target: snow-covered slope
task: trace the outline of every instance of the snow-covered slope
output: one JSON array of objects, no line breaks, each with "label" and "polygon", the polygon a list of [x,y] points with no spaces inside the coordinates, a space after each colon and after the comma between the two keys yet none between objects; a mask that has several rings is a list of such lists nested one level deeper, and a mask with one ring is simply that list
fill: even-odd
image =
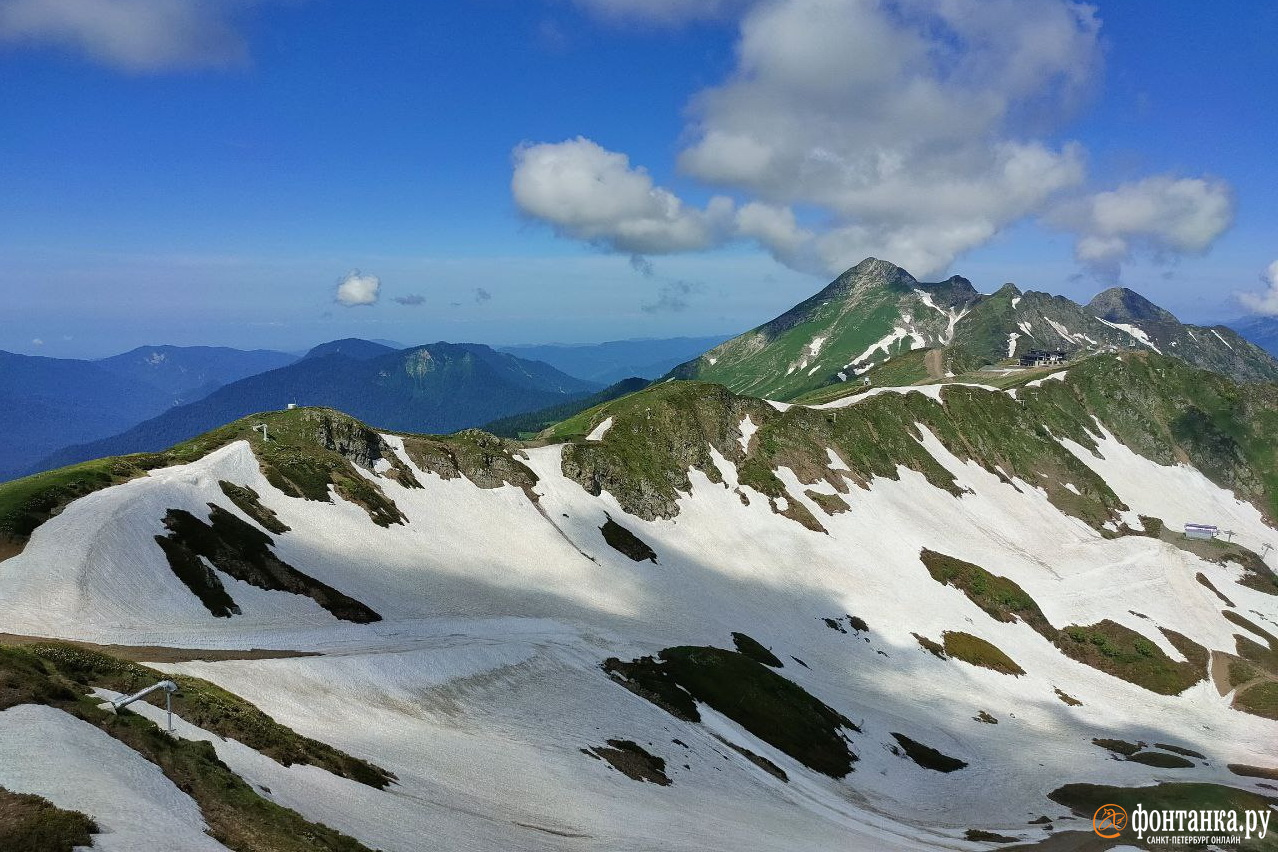
[{"label": "snow-covered slope", "polygon": [[[356,470],[401,512],[402,521],[378,525],[368,509],[333,492],[330,503],[287,494],[250,440],[234,440],[189,463],[163,468],[76,500],[33,531],[22,552],[0,563],[0,622],[7,632],[130,645],[316,651],[320,657],[166,664],[165,670],[205,678],[256,704],[284,725],[391,770],[399,782],[379,791],[307,766],[284,767],[241,745],[178,722],[177,736],[211,740],[221,759],[277,802],[381,849],[513,849],[722,850],[972,849],[968,828],[1035,841],[1047,833],[1032,820],[1046,814],[1055,829],[1091,829],[1046,796],[1066,782],[1137,786],[1160,780],[1203,781],[1254,789],[1259,780],[1232,775],[1227,764],[1278,765],[1278,721],[1235,708],[1231,684],[1206,672],[1177,694],[1161,694],[1073,658],[1024,619],[998,620],[957,586],[938,583],[919,556],[926,548],[1015,582],[1056,630],[1111,622],[1133,632],[1173,663],[1193,663],[1166,627],[1221,661],[1238,655],[1237,635],[1263,637],[1222,616],[1224,609],[1278,633],[1278,597],[1246,566],[1135,531],[1157,517],[1175,531],[1185,522],[1214,522],[1251,552],[1278,541],[1263,502],[1222,487],[1188,464],[1163,464],[1137,452],[1123,423],[1090,420],[1066,435],[1066,402],[1109,387],[1082,368],[1038,387],[1042,408],[1026,407],[1003,391],[968,388],[930,394],[885,394],[842,409],[775,408],[728,396],[722,442],[669,419],[660,387],[588,414],[569,442],[526,448],[490,445],[481,460],[426,449],[411,436],[381,435],[381,456]],[[843,779],[824,775],[703,701],[698,723],[684,720],[622,686],[599,667],[606,658],[634,659],[676,646],[733,647],[733,631],[755,638],[785,664],[776,671],[856,726],[844,729],[859,760]],[[156,539],[173,509],[210,519],[209,503],[255,527],[261,520],[230,499],[222,481],[252,490],[287,532],[270,532],[271,552],[290,567],[376,611],[380,622],[345,622],[308,596],[250,586],[201,556],[241,611],[216,619],[175,573]],[[985,455],[965,428],[965,404],[991,418],[1011,409],[1037,419],[1056,453],[1027,473],[1014,448]],[[671,508],[636,484],[632,494],[609,453],[637,453],[654,465],[675,449],[709,459],[686,467]],[[916,453],[869,475],[848,432],[817,432],[817,422],[880,429],[892,416]],[[77,788],[71,758],[45,769],[0,776],[110,821],[108,810]],[[994,645],[1025,671],[1019,677],[926,651],[917,637],[939,641],[946,632],[969,634]],[[663,760],[668,787],[634,780],[585,752],[624,739]],[[1176,770],[1118,760],[1092,738],[1176,745],[1205,755]],[[770,467],[777,486],[756,470],[783,434],[815,434],[812,454]],[[947,774],[910,761],[894,733],[968,764]],[[0,713],[5,733],[42,732],[47,713]],[[628,555],[611,522],[651,549],[653,560]],[[134,796],[161,796],[149,779],[118,782]]]}]

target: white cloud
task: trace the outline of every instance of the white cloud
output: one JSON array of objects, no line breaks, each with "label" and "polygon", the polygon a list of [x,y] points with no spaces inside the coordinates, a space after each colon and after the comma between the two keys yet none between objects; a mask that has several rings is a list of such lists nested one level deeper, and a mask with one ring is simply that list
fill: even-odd
[{"label": "white cloud", "polygon": [[40,338],[34,338],[31,342],[33,346],[44,346],[44,341]]},{"label": "white cloud", "polygon": [[645,169],[632,167],[626,155],[606,150],[591,140],[580,137],[563,142],[520,146],[514,153],[515,164],[511,187],[516,203],[525,214],[551,224],[559,233],[622,252],[636,254],[660,254],[708,248],[720,241],[731,221],[732,203],[724,198],[714,198],[705,210],[686,205],[671,192],[655,185]]},{"label": "white cloud", "polygon": [[1181,178],[1159,175],[1132,182],[1064,204],[1050,216],[1053,222],[1078,234],[1075,253],[1079,260],[1104,276],[1116,277],[1121,265],[1138,252],[1154,255],[1203,253],[1232,223],[1234,210],[1232,190],[1224,181],[1199,178]]},{"label": "white cloud", "polygon": [[1243,293],[1239,295],[1240,302],[1252,312],[1265,315],[1278,316],[1278,260],[1274,260],[1268,267],[1261,277],[1262,282],[1267,285],[1267,289],[1257,294],[1253,293]]},{"label": "white cloud", "polygon": [[185,0],[0,0],[0,43],[61,46],[80,52],[95,60],[131,72],[152,72],[166,69],[219,66],[242,62],[246,57],[245,43],[226,18],[235,3]]},{"label": "white cloud", "polygon": [[370,306],[378,302],[380,287],[380,281],[378,277],[373,275],[365,275],[356,270],[347,274],[338,284],[335,297],[337,302],[347,307],[362,306]]},{"label": "white cloud", "polygon": [[782,261],[804,269],[818,263],[825,272],[836,272],[868,253],[890,258],[922,275],[940,271],[958,254],[984,242],[1008,224],[1039,211],[1048,198],[1084,179],[1082,149],[1023,139],[1015,131],[1035,116],[1067,110],[1086,90],[1099,66],[1098,25],[1089,8],[1059,0],[907,0],[891,5],[855,0],[785,0],[755,7],[742,21],[736,71],[726,83],[698,94],[693,103],[692,142],[680,155],[682,169],[707,182],[743,191],[775,207],[808,204],[829,215],[831,225],[808,245],[795,248],[795,231],[785,236],[788,251],[764,241]]},{"label": "white cloud", "polygon": [[640,22],[664,25],[673,25],[690,21],[720,18],[747,4],[750,0],[577,0],[578,5],[610,22]]},{"label": "white cloud", "polygon": [[[721,223],[730,202],[715,201],[705,210],[690,208],[619,154],[583,140],[519,149],[513,187],[522,211],[555,227],[560,234],[630,253],[690,251],[741,238],[759,243],[790,268],[818,274],[836,274],[870,254],[889,259],[924,277],[941,273],[961,254],[985,243],[1014,223],[1045,216],[1079,234],[1078,257],[1093,267],[1103,263],[1115,270],[1132,252],[1201,253],[1233,217],[1228,188],[1217,181],[1151,179],[1064,205],[1086,183],[1086,152],[1080,144],[1052,136],[1096,87],[1103,65],[1095,7],[1071,0],[763,0],[730,6],[668,0],[577,0],[612,15],[643,13],[649,22],[689,16],[694,8],[741,11],[735,67],[724,81],[693,96],[677,164],[684,175],[739,198],[731,225]],[[1067,226],[1056,211],[1075,209]]]}]

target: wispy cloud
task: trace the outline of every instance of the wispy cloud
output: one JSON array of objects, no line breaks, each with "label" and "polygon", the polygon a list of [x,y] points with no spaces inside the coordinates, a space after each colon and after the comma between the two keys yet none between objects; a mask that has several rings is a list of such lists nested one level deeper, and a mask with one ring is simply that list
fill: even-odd
[{"label": "wispy cloud", "polygon": [[481,304],[492,299],[492,295],[489,291],[482,287],[476,287],[473,291],[474,300],[477,304]]},{"label": "wispy cloud", "polygon": [[409,294],[407,295],[394,297],[392,301],[403,306],[415,307],[423,305],[426,300],[424,296],[417,294]]},{"label": "wispy cloud", "polygon": [[1262,283],[1266,285],[1266,289],[1258,293],[1245,293],[1239,294],[1240,301],[1252,312],[1265,315],[1278,316],[1278,259],[1271,263],[1260,277]]},{"label": "wispy cloud", "polygon": [[1177,178],[1159,175],[1132,182],[1064,204],[1050,215],[1050,220],[1078,234],[1075,252],[1077,259],[1104,280],[1117,280],[1122,264],[1140,252],[1157,258],[1202,253],[1232,224],[1234,213],[1233,192],[1224,181],[1196,178]]},{"label": "wispy cloud", "polygon": [[610,22],[628,24],[636,22],[663,25],[676,25],[694,21],[722,18],[746,5],[751,0],[576,0],[579,6]]},{"label": "wispy cloud", "polygon": [[247,58],[247,45],[231,23],[230,12],[247,4],[188,0],[0,0],[0,42],[12,45],[50,46],[74,51],[106,65],[128,72],[144,73],[186,68],[221,67],[243,63]]},{"label": "wispy cloud", "polygon": [[704,290],[704,285],[698,282],[692,282],[684,280],[676,280],[664,283],[658,291],[657,297],[654,301],[641,304],[641,310],[648,314],[681,312],[689,308],[689,296]]}]

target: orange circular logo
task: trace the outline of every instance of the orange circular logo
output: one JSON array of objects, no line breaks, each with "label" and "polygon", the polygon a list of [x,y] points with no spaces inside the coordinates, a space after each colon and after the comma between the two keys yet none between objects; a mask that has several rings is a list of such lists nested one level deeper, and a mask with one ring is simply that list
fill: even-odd
[{"label": "orange circular logo", "polygon": [[1111,839],[1118,838],[1127,823],[1127,813],[1123,807],[1111,803],[1100,807],[1095,813],[1093,821],[1093,831],[1102,838]]}]

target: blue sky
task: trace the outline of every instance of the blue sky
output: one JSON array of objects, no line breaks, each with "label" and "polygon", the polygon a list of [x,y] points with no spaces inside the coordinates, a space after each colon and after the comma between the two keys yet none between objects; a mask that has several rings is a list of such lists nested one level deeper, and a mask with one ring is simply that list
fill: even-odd
[{"label": "blue sky", "polygon": [[[963,273],[988,292],[1006,281],[1081,298],[1121,281],[1192,321],[1218,321],[1256,309],[1278,314],[1278,164],[1271,151],[1278,134],[1278,6],[1141,0],[1082,6],[1062,0],[502,0],[383,4],[303,0],[0,0],[0,349],[58,356],[100,356],[150,342],[298,348],[349,335],[406,341],[563,342],[742,331],[800,300],[867,253],[890,259],[925,279]],[[357,269],[362,283],[337,300],[339,284]]]}]

